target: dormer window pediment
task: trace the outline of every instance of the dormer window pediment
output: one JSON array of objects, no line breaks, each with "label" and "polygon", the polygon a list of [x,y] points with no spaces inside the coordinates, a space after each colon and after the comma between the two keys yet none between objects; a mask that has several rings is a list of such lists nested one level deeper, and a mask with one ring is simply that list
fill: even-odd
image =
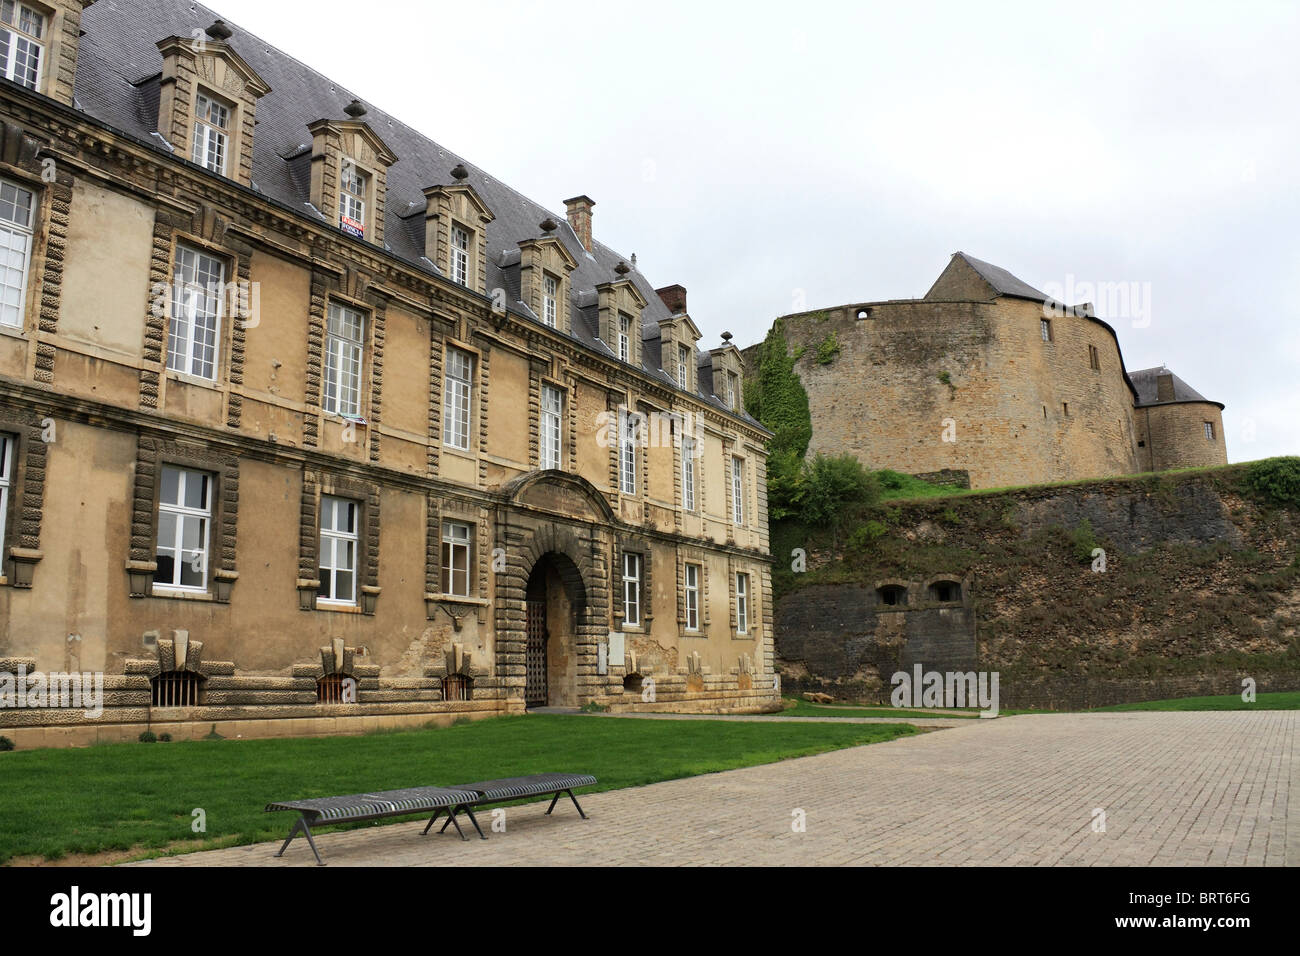
[{"label": "dormer window pediment", "polygon": [[620,360],[637,367],[642,361],[642,339],[640,325],[640,316],[648,303],[631,280],[621,279],[596,286],[600,336]]},{"label": "dormer window pediment", "polygon": [[437,185],[425,188],[426,208],[425,256],[435,263],[437,269],[458,284],[486,296],[486,226],[496,218],[472,185],[462,181],[449,185]]},{"label": "dormer window pediment", "polygon": [[164,62],[159,84],[158,132],[180,154],[213,173],[250,185],[256,102],[271,89],[224,40],[171,36],[158,43]]},{"label": "dormer window pediment", "polygon": [[567,333],[571,327],[569,312],[570,290],[569,274],[577,267],[577,262],[557,237],[549,236],[519,241],[520,273],[520,299],[548,326]]},{"label": "dormer window pediment", "polygon": [[354,120],[345,121],[322,119],[307,125],[312,135],[311,174],[311,202],[321,212],[331,217],[342,231],[352,236],[382,245],[387,168],[398,158],[366,123]]}]

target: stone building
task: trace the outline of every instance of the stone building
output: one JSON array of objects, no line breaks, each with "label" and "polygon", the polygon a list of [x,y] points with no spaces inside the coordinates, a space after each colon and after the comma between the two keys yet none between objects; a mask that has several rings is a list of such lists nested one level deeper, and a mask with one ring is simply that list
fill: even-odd
[{"label": "stone building", "polygon": [[[1179,466],[1227,464],[1220,404],[1206,400],[1165,368],[1127,373],[1114,328],[1095,316],[1091,304],[1065,306],[1000,268],[958,252],[923,298],[860,303],[784,316],[777,320],[797,358],[796,369],[810,398],[813,431],[809,454],[852,452],[869,466],[913,474],[956,473],[972,487],[996,487],[1127,474]],[[751,372],[755,369],[757,345],[746,350]]]},{"label": "stone building", "polygon": [[0,536],[0,672],[103,672],[106,682],[103,715],[42,706],[0,710],[0,731],[22,744],[133,738],[144,724],[188,735],[218,722],[226,735],[363,729],[550,705],[754,711],[775,707],[764,450],[768,433],[739,408],[742,356],[730,342],[706,351],[680,285],[654,289],[632,262],[594,238],[592,199],[577,195],[560,217],[190,0],[27,0],[4,4],[0,38],[11,50],[0,85]]}]

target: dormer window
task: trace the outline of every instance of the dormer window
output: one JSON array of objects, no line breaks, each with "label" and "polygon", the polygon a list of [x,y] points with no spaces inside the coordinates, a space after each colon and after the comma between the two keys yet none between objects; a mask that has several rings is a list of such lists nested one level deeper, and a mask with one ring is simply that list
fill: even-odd
[{"label": "dormer window", "polygon": [[340,228],[349,234],[361,238],[365,238],[366,214],[366,200],[369,177],[348,160],[344,160],[341,167],[339,205]]},{"label": "dormer window", "polygon": [[0,61],[3,67],[5,77],[33,90],[39,90],[42,60],[44,52],[42,41],[45,33],[46,19],[45,15],[27,5],[8,0],[1,0],[0,7]]},{"label": "dormer window", "polygon": [[470,242],[469,233],[463,228],[453,225],[451,229],[451,277],[454,282],[467,287],[469,283],[469,250]]},{"label": "dormer window", "polygon": [[737,406],[737,374],[728,372],[726,379],[726,386],[727,392],[726,399],[728,407],[734,411]]},{"label": "dormer window", "polygon": [[688,388],[688,374],[690,350],[684,345],[678,345],[678,352],[677,379],[678,386],[684,390]]},{"label": "dormer window", "polygon": [[543,277],[543,320],[546,325],[553,328],[557,327],[557,320],[558,310],[557,306],[558,292],[558,279],[548,274]]},{"label": "dormer window", "polygon": [[220,175],[225,175],[229,141],[231,108],[202,92],[196,95],[194,132],[192,151],[192,161]]},{"label": "dormer window", "polygon": [[630,360],[631,328],[631,317],[620,312],[619,317],[618,348],[618,355],[621,361],[627,362]]}]

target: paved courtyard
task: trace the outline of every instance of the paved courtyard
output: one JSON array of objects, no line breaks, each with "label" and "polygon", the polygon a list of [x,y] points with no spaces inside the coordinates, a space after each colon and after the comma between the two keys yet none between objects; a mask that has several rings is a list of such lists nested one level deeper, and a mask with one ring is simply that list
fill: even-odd
[{"label": "paved courtyard", "polygon": [[[332,866],[393,865],[683,865],[1006,864],[1019,865],[1300,865],[1300,711],[1021,715],[977,721],[903,740],[626,790],[579,796],[591,819],[583,823],[567,801],[548,819],[544,803],[506,809],[506,832],[464,842],[452,834],[421,836],[422,820],[344,832],[322,830],[316,841]],[[277,842],[154,860],[154,865],[312,865],[315,860],[300,837],[280,860],[273,857]],[[1104,833],[1093,827],[1096,810],[1104,811]],[[479,816],[485,830],[493,817],[487,808]],[[799,810],[806,830],[794,831]],[[287,832],[292,815],[281,814]]]}]

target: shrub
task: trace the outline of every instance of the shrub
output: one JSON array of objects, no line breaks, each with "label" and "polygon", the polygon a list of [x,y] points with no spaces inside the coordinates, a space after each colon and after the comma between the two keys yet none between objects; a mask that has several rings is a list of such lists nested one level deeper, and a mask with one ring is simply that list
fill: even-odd
[{"label": "shrub", "polygon": [[1099,546],[1094,534],[1090,520],[1084,517],[1070,534],[1070,536],[1075,556],[1081,562],[1090,563],[1092,559],[1092,552]]},{"label": "shrub", "polygon": [[157,742],[157,736],[152,731],[146,730],[139,735],[138,740],[143,743],[152,743]]},{"label": "shrub", "polygon": [[1276,504],[1300,507],[1300,457],[1280,457],[1256,462],[1249,466],[1244,479],[1246,487],[1260,497]]},{"label": "shrub", "polygon": [[158,740],[161,742],[172,742],[172,736],[168,733],[163,733],[158,736]]},{"label": "shrub", "polygon": [[866,551],[870,545],[887,533],[887,527],[881,522],[873,519],[866,522],[854,530],[848,539],[847,546],[849,550],[858,551]]},{"label": "shrub", "polygon": [[5,736],[0,736],[0,752],[15,750],[15,745],[11,739]]},{"label": "shrub", "polygon": [[867,471],[853,455],[847,453],[839,456],[817,455],[806,470],[802,510],[803,518],[810,523],[823,526],[837,524],[844,520],[849,508],[873,504],[880,497],[880,487],[874,475]]},{"label": "shrub", "polygon": [[956,526],[961,523],[961,519],[955,510],[951,508],[946,508],[941,513],[939,517],[942,522],[950,526]]}]

